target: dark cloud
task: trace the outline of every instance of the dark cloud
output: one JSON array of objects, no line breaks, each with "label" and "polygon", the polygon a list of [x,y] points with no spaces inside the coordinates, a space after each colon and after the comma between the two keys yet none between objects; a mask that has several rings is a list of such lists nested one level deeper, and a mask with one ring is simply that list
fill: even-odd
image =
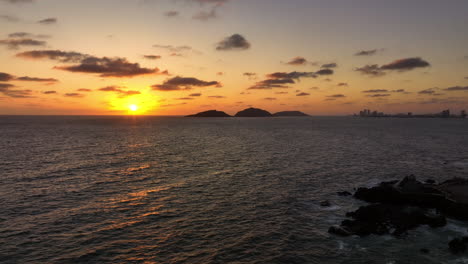
[{"label": "dark cloud", "polygon": [[8,34],[9,39],[10,38],[48,38],[52,37],[50,35],[38,34],[34,34],[26,32],[15,32]]},{"label": "dark cloud", "polygon": [[389,91],[385,89],[374,89],[372,90],[367,90],[361,92],[363,93],[385,93]]},{"label": "dark cloud", "polygon": [[209,86],[221,87],[221,83],[220,83],[216,81],[205,81],[192,77],[184,77],[176,76],[163,82],[163,84],[159,84],[153,85],[151,86],[153,90],[164,91],[169,91],[188,90],[192,89],[194,87],[211,87]]},{"label": "dark cloud", "polygon": [[208,96],[208,98],[215,99],[223,99],[227,97],[223,96],[216,95],[214,96]]},{"label": "dark cloud", "polygon": [[239,50],[245,50],[250,49],[251,45],[242,35],[238,34],[234,34],[234,35],[228,37],[221,41],[217,44],[216,50],[220,51]]},{"label": "dark cloud", "polygon": [[263,98],[263,100],[271,101],[278,100],[276,98],[270,97],[265,97],[267,98]]},{"label": "dark cloud", "polygon": [[294,58],[293,58],[289,61],[285,63],[285,64],[297,66],[301,66],[305,65],[309,63],[309,61],[303,57],[296,57]]},{"label": "dark cloud", "polygon": [[429,67],[430,65],[428,62],[418,57],[413,57],[415,58],[407,58],[394,61],[381,67],[379,67],[383,70],[391,70],[406,71],[411,70],[416,68],[420,68]]},{"label": "dark cloud", "polygon": [[391,90],[390,92],[397,93],[408,93],[403,89],[399,89],[395,90]]},{"label": "dark cloud", "polygon": [[0,83],[0,93],[4,95],[5,96],[15,98],[32,98],[32,90],[16,90],[10,89],[15,87],[14,85],[7,83]]},{"label": "dark cloud", "polygon": [[312,72],[299,72],[296,71],[292,72],[288,72],[290,73],[282,72],[277,72],[269,74],[267,74],[267,77],[273,79],[291,79],[310,78],[315,78],[317,77],[316,73]]},{"label": "dark cloud", "polygon": [[37,22],[38,23],[44,25],[49,25],[56,24],[58,22],[57,18],[45,18],[47,19],[43,19]]},{"label": "dark cloud", "polygon": [[57,92],[55,91],[45,91],[41,93],[45,94],[57,94]]},{"label": "dark cloud", "polygon": [[143,57],[150,60],[154,60],[161,59],[161,56],[157,55],[144,55]]},{"label": "dark cloud", "polygon": [[23,46],[45,46],[47,43],[48,42],[36,40],[28,38],[20,38],[18,39],[6,39],[0,40],[0,45],[2,45],[6,46],[11,49],[17,49]]},{"label": "dark cloud", "polygon": [[63,63],[78,62],[79,62],[91,56],[77,52],[68,52],[57,50],[32,50],[34,51],[29,51],[16,54],[17,57],[31,59],[46,59],[55,60]]},{"label": "dark cloud", "polygon": [[36,77],[22,76],[24,77],[20,77],[16,78],[16,80],[21,81],[38,82],[42,82],[53,83],[58,82],[58,80],[54,78],[40,78]]},{"label": "dark cloud", "polygon": [[280,95],[284,94],[288,94],[288,92],[275,92],[275,94]]},{"label": "dark cloud", "polygon": [[335,72],[333,70],[326,68],[328,69],[322,69],[316,72],[315,73],[315,74],[320,75],[331,75]]},{"label": "dark cloud", "polygon": [[443,89],[446,91],[468,91],[468,86],[463,87],[459,86],[454,86],[456,87],[451,87]]},{"label": "dark cloud", "polygon": [[386,73],[382,71],[382,69],[376,64],[372,65],[366,65],[362,67],[354,69],[357,71],[361,73],[361,74],[368,75],[373,77],[377,77],[384,76]]},{"label": "dark cloud", "polygon": [[126,90],[121,89],[126,87],[112,86],[108,86],[106,87],[105,87],[98,89],[99,91],[108,92],[114,92],[118,94],[120,98],[128,97],[129,96],[141,94],[141,92],[140,91]]},{"label": "dark cloud", "polygon": [[308,93],[302,92],[300,93],[299,93],[295,96],[299,96],[299,97],[303,96],[307,96],[311,95]]},{"label": "dark cloud", "polygon": [[249,79],[250,80],[258,79],[257,78],[257,74],[252,72],[247,72],[243,73],[243,76],[247,76]]},{"label": "dark cloud", "polygon": [[81,88],[76,91],[83,92],[92,92],[92,90],[91,89]]},{"label": "dark cloud", "polygon": [[327,63],[329,64],[324,64],[320,67],[323,68],[328,68],[328,69],[332,68],[336,68],[338,67],[337,63]]},{"label": "dark cloud", "polygon": [[355,56],[371,56],[377,54],[378,50],[376,49],[372,49],[374,50],[363,50],[356,53],[355,52]]},{"label": "dark cloud", "polygon": [[346,96],[342,94],[333,94],[335,95],[325,96],[328,98],[345,98]]},{"label": "dark cloud", "polygon": [[367,95],[367,97],[379,98],[380,97],[387,97],[391,95],[389,94],[370,94],[372,95]]},{"label": "dark cloud", "polygon": [[441,95],[443,95],[437,92],[438,88],[430,88],[428,89],[422,90],[418,92],[418,94],[425,95],[431,95],[436,96]]},{"label": "dark cloud", "polygon": [[85,95],[78,93],[67,93],[63,95],[66,97],[80,98],[85,97]]},{"label": "dark cloud", "polygon": [[7,73],[0,72],[0,81],[2,82],[6,82],[14,79],[15,78],[14,76]]},{"label": "dark cloud", "polygon": [[177,100],[194,100],[194,98],[188,97],[184,97],[180,98],[175,99]]},{"label": "dark cloud", "polygon": [[203,94],[199,93],[193,93],[188,96],[195,97],[199,97]]},{"label": "dark cloud", "polygon": [[315,78],[317,77],[316,73],[312,72],[299,72],[293,71],[295,72],[277,72],[266,75],[268,79],[258,82],[254,85],[247,89],[252,90],[258,90],[278,88],[289,88],[288,84],[295,84],[296,80],[300,80],[302,78]]},{"label": "dark cloud", "polygon": [[175,17],[179,16],[179,13],[180,12],[176,11],[170,10],[172,11],[168,11],[163,14],[167,17]]},{"label": "dark cloud", "polygon": [[348,86],[348,83],[342,82],[340,83],[338,83],[337,86],[342,87]]}]

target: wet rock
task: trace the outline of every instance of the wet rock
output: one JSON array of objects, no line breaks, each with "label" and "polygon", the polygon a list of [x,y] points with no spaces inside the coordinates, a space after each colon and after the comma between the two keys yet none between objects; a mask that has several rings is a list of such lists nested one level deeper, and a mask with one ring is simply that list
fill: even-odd
[{"label": "wet rock", "polygon": [[325,207],[327,207],[331,206],[331,203],[327,200],[325,201],[320,202],[320,206]]},{"label": "wet rock", "polygon": [[346,230],[340,227],[334,226],[333,226],[329,228],[328,232],[332,234],[334,234],[340,236],[346,237],[347,236],[351,236],[352,234]]},{"label": "wet rock", "polygon": [[450,251],[454,254],[457,254],[465,252],[467,248],[468,238],[468,237],[464,237],[460,238],[456,238],[450,241],[449,243],[449,247]]}]

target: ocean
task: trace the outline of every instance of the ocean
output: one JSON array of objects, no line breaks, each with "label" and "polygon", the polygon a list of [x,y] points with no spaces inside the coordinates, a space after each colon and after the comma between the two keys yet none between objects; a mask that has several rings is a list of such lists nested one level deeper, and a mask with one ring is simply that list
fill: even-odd
[{"label": "ocean", "polygon": [[[435,229],[424,227],[410,231],[406,237],[378,236],[341,238],[327,233],[328,228],[341,222],[347,213],[365,204],[350,197],[339,197],[337,191],[352,191],[359,186],[371,186],[385,180],[400,179],[413,173],[421,180],[430,179],[439,180],[468,176],[468,119],[417,119],[333,117],[279,118],[224,118],[202,119],[177,117],[15,116],[1,116],[0,125],[0,263],[249,263],[468,263],[468,256],[450,255],[447,244],[451,238],[468,234],[468,224],[450,220],[446,227]],[[331,207],[321,207],[320,202],[330,200]],[[421,248],[430,249],[428,254],[420,253]]]}]

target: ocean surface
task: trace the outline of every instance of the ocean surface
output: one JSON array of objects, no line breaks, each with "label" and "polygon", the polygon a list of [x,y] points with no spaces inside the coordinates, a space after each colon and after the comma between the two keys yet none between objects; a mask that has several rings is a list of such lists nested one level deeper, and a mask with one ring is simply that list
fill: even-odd
[{"label": "ocean surface", "polygon": [[[383,180],[396,179],[412,174],[422,180],[429,179],[442,180],[454,177],[468,177],[468,120],[454,119],[413,119],[333,117],[287,118],[221,118],[207,119],[147,117],[28,117],[0,116],[0,263],[137,263],[154,264],[179,263],[468,263],[468,255],[454,256],[449,253],[447,243],[451,238],[468,234],[468,224],[450,220],[448,226],[438,229],[423,227],[412,231],[404,238],[381,236],[340,238],[327,233],[328,228],[343,221],[346,212],[354,210],[364,203],[336,195],[337,191],[352,191],[356,187],[373,185]],[[333,206],[324,209],[319,203],[328,199]],[[421,248],[429,248],[430,254],[420,253]]]}]

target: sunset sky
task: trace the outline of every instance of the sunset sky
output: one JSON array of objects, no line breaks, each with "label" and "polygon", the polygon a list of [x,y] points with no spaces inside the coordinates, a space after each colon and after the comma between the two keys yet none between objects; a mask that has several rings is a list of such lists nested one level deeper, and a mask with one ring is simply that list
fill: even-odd
[{"label": "sunset sky", "polygon": [[271,111],[298,110],[314,115],[339,115],[356,113],[364,107],[391,113],[408,112],[423,113],[438,112],[446,108],[456,111],[468,108],[468,0],[352,0],[56,0],[0,0],[0,114],[103,115],[129,114],[131,107],[137,107],[136,114],[161,115],[184,115],[212,109],[222,110],[230,114],[251,106]]}]

